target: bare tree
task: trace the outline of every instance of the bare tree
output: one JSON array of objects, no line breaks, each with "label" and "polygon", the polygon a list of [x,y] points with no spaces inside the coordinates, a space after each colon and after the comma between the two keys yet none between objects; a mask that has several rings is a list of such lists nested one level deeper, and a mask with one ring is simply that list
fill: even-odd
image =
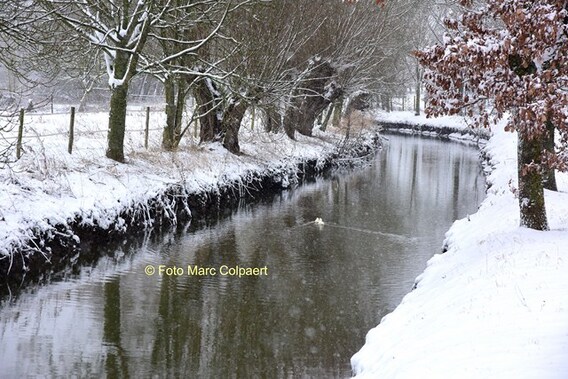
[{"label": "bare tree", "polygon": [[[0,162],[5,163],[10,161],[12,143],[4,139],[4,134],[12,129],[18,109],[23,106],[38,86],[47,86],[58,76],[60,66],[56,63],[62,50],[62,45],[55,42],[61,31],[56,24],[37,12],[36,4],[32,1],[25,1],[19,2],[0,0],[0,70],[7,79],[6,88],[0,88],[0,136],[2,140],[0,150]],[[31,107],[33,103],[29,102],[27,106]]]},{"label": "bare tree", "polygon": [[[239,91],[233,91],[233,83],[230,78],[235,69],[228,62],[237,52],[236,41],[230,36],[225,34],[226,26],[230,17],[242,9],[263,0],[227,0],[223,1],[213,0],[191,1],[184,0],[168,1],[162,0],[159,6],[163,9],[170,5],[150,31],[148,47],[141,58],[140,71],[152,74],[164,83],[167,120],[161,145],[168,150],[176,148],[181,138],[189,126],[181,126],[186,97],[191,93],[197,105],[192,120],[200,120],[200,140],[204,142],[224,139],[227,122],[223,122],[220,114],[228,110],[232,113],[243,107],[234,107],[235,102],[229,98]],[[233,118],[228,114],[226,120]],[[239,22],[237,17],[233,22]]]},{"label": "bare tree", "polygon": [[109,122],[107,157],[120,162],[124,162],[124,141],[126,110],[129,83],[137,72],[139,59],[146,43],[151,26],[163,15],[164,9],[159,9],[153,0],[124,0],[120,2],[109,0],[87,0],[79,2],[64,0],[39,0],[48,15],[54,17],[79,36],[85,44],[94,46],[101,50],[104,58],[108,81],[111,92]]},{"label": "bare tree", "polygon": [[394,1],[382,7],[363,2],[356,5],[347,5],[340,2],[296,0],[275,2],[247,9],[247,13],[242,15],[238,24],[231,24],[228,34],[239,42],[240,49],[234,60],[240,87],[247,88],[240,93],[254,93],[255,105],[263,109],[267,117],[267,126],[269,130],[279,129],[280,124],[292,139],[296,131],[311,136],[314,122],[327,108],[329,114],[330,103],[336,103],[335,108],[342,108],[338,99],[351,97],[361,93],[377,93],[380,89],[393,84],[399,70],[395,67],[402,64],[404,58],[411,50],[410,44],[404,42],[404,35],[408,35],[405,21],[420,11],[419,1]]},{"label": "bare tree", "polygon": [[163,134],[162,145],[167,151],[176,148],[184,132],[182,128],[182,117],[187,96],[199,86],[199,81],[213,74],[211,69],[216,67],[216,63],[211,60],[211,45],[218,34],[227,18],[228,13],[235,10],[241,2],[205,0],[195,2],[183,0],[178,0],[171,2],[160,0],[162,8],[169,2],[170,7],[159,20],[150,32],[151,46],[142,58],[144,63],[139,70],[152,74],[163,82],[166,101],[166,126]]}]

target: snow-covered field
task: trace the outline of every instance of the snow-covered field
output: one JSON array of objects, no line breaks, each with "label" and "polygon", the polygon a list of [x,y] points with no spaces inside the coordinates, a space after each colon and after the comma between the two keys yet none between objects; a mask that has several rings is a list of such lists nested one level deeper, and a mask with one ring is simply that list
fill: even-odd
[{"label": "snow-covered field", "polygon": [[387,113],[379,110],[375,112],[374,117],[380,123],[398,124],[397,131],[401,133],[412,134],[416,133],[416,129],[422,127],[430,127],[432,131],[423,130],[420,134],[435,137],[439,136],[441,131],[445,128],[450,128],[456,132],[448,131],[447,138],[461,142],[471,142],[477,144],[481,140],[488,139],[490,134],[488,130],[475,127],[474,122],[467,119],[461,116],[446,116],[434,118],[428,118],[422,113],[416,117],[415,112],[405,111]]},{"label": "snow-covered field", "polygon": [[377,110],[374,115],[377,120],[381,121],[404,124],[411,125],[428,125],[440,127],[445,127],[449,126],[460,129],[465,129],[470,127],[465,119],[460,116],[446,116],[435,118],[427,118],[423,112],[418,116],[412,111],[385,112],[381,110]]},{"label": "snow-covered field", "polygon": [[[516,186],[516,135],[504,132],[501,125],[494,128],[493,134],[485,148],[490,160],[490,170],[487,180],[490,186],[487,195],[478,212],[464,219],[456,221],[446,235],[447,252],[433,257],[422,275],[417,278],[416,289],[409,293],[392,313],[384,317],[380,324],[369,332],[364,346],[351,360],[355,378],[568,378],[568,174],[557,175],[559,192],[546,191],[546,204],[551,231],[541,232],[519,227],[518,204],[513,192]],[[394,114],[393,119],[405,117]]]},{"label": "snow-covered field", "polygon": [[[143,203],[163,192],[170,186],[177,184],[184,186],[189,193],[210,190],[216,186],[246,178],[253,173],[282,173],[283,186],[287,186],[287,175],[305,160],[323,160],[333,152],[342,136],[332,133],[316,133],[315,139],[297,135],[297,141],[292,141],[284,134],[264,133],[258,119],[254,131],[248,124],[241,128],[240,140],[243,156],[236,156],[227,152],[219,143],[198,145],[195,137],[186,136],[177,152],[168,153],[160,150],[161,134],[165,121],[164,112],[151,113],[149,147],[144,149],[145,112],[129,111],[127,118],[127,132],[125,143],[126,165],[105,158],[108,113],[77,113],[75,127],[75,139],[72,155],[67,152],[69,115],[26,115],[22,158],[15,163],[0,168],[0,259],[7,259],[14,248],[23,247],[29,242],[33,231],[42,232],[52,230],[55,224],[65,225],[78,216],[86,223],[96,223],[103,227],[113,224],[122,210],[133,205]],[[16,130],[12,130],[12,137],[16,136]]]}]

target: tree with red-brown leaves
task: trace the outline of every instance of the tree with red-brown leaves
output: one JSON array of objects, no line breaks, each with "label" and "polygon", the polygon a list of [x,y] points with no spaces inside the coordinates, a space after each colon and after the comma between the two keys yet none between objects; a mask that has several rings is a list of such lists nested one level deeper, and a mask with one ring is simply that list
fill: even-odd
[{"label": "tree with red-brown leaves", "polygon": [[[416,53],[420,61],[428,70],[425,77],[428,96],[427,115],[457,114],[460,110],[475,118],[479,124],[487,127],[510,113],[505,129],[518,132],[518,192],[521,226],[539,230],[548,230],[543,187],[543,174],[555,169],[566,170],[568,166],[567,142],[568,144],[568,2],[564,0],[488,0],[476,7],[471,0],[462,0],[460,4],[465,7],[463,15],[459,19],[445,21],[448,31],[440,44]],[[562,139],[558,146],[554,146],[554,132],[556,128]]]}]

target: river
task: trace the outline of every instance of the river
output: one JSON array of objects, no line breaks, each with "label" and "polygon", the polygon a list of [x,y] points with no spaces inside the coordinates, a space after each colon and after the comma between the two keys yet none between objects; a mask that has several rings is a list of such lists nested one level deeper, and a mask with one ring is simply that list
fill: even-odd
[{"label": "river", "polygon": [[[401,301],[432,255],[441,251],[444,234],[454,220],[475,212],[484,195],[484,185],[477,149],[455,143],[407,136],[387,135],[388,141],[371,166],[310,183],[280,194],[269,204],[243,205],[238,211],[210,226],[173,231],[158,238],[143,238],[135,244],[127,244],[66,280],[44,286],[29,287],[14,300],[5,300],[0,307],[0,377],[15,378],[30,376],[78,377],[293,378],[344,378],[351,375],[350,358],[364,343],[365,334]],[[229,276],[228,268],[249,268],[250,277]],[[205,275],[197,275],[197,268],[210,269]],[[323,224],[312,222],[321,217]]]}]

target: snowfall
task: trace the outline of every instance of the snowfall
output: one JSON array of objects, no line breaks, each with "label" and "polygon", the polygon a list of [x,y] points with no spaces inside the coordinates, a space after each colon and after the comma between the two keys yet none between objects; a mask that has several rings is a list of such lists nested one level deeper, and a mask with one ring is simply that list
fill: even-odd
[{"label": "snowfall", "polygon": [[[355,378],[568,378],[568,174],[557,174],[559,192],[545,191],[550,231],[542,232],[519,227],[518,201],[514,195],[517,184],[516,165],[516,134],[503,131],[503,123],[492,128],[492,136],[483,148],[489,159],[486,169],[488,189],[487,196],[476,213],[455,222],[447,233],[444,243],[448,250],[431,258],[425,270],[416,280],[416,288],[406,295],[398,307],[368,333],[363,348],[350,359]],[[405,113],[378,116],[384,121],[410,123],[429,123],[428,119]],[[459,127],[466,127],[463,121],[447,119],[434,121],[433,126],[453,123]]]},{"label": "snowfall", "polygon": [[[503,131],[503,125],[497,125],[483,149],[489,159],[485,167],[488,185],[487,196],[476,213],[454,223],[444,241],[447,251],[431,258],[423,274],[416,279],[416,288],[405,297],[399,306],[368,333],[364,347],[351,358],[355,378],[568,378],[568,184],[568,175],[558,174],[559,192],[545,191],[550,231],[540,232],[519,227],[518,204],[514,194],[516,186],[516,135]],[[298,141],[291,141],[284,134],[265,134],[260,127],[244,127],[240,136],[244,155],[236,156],[227,152],[218,144],[197,145],[195,137],[186,138],[178,151],[171,153],[161,152],[160,141],[163,112],[152,112],[150,119],[151,127],[149,148],[144,147],[144,113],[129,110],[126,143],[127,164],[120,164],[105,158],[107,113],[78,114],[75,129],[75,143],[72,154],[67,153],[68,114],[31,114],[26,118],[22,159],[0,168],[0,259],[8,259],[11,249],[24,247],[30,240],[32,231],[47,231],[57,224],[66,224],[79,215],[86,222],[111,225],[123,209],[148,200],[164,192],[169,186],[183,184],[191,193],[210,189],[223,183],[238,180],[254,172],[281,172],[283,187],[288,184],[290,171],[300,162],[310,159],[320,159],[334,151],[340,136],[328,133],[318,133],[316,138],[298,137]],[[402,112],[376,115],[383,121],[453,126],[464,131],[470,127],[460,118],[432,120]]]},{"label": "snowfall", "polygon": [[[28,113],[24,118],[22,156],[17,162],[0,167],[0,259],[11,259],[11,254],[16,248],[27,254],[43,254],[41,246],[34,246],[29,242],[40,233],[47,235],[59,233],[54,226],[68,225],[78,218],[85,225],[98,225],[104,228],[124,226],[119,217],[122,212],[160,196],[173,186],[182,186],[189,193],[204,193],[228,184],[236,185],[258,175],[271,174],[281,178],[282,187],[293,185],[298,165],[309,160],[317,160],[321,164],[335,152],[342,141],[342,134],[317,132],[314,138],[297,135],[297,141],[292,141],[283,133],[265,133],[258,115],[255,128],[247,112],[240,134],[242,156],[231,154],[218,143],[198,144],[195,130],[191,127],[176,152],[164,152],[161,148],[161,139],[165,118],[163,109],[150,112],[148,148],[145,147],[145,113],[143,108],[128,110],[125,143],[126,164],[117,163],[105,157],[108,113],[76,113],[72,153],[68,154],[68,143],[70,116],[68,111],[59,114],[41,113]],[[0,145],[14,144],[17,134],[17,126],[8,133],[3,133]],[[371,143],[371,139],[360,139],[361,143]]]}]

